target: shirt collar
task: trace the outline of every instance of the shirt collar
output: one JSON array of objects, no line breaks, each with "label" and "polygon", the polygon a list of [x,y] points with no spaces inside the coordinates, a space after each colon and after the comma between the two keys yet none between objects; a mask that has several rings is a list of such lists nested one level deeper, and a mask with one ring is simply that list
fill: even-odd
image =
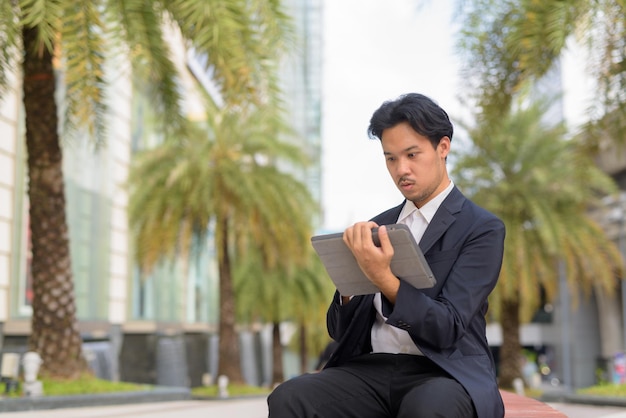
[{"label": "shirt collar", "polygon": [[406,200],[397,222],[399,223],[408,217],[416,211],[419,211],[429,224],[439,207],[452,190],[454,186],[453,182],[451,180],[449,185],[440,193],[427,203],[419,210],[412,201]]}]

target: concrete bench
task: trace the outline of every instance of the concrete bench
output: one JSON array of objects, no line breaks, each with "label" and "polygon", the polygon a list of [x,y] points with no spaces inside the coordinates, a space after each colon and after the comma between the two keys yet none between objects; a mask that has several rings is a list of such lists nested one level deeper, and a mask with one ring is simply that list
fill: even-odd
[{"label": "concrete bench", "polygon": [[532,398],[518,395],[512,392],[502,391],[501,392],[505,407],[505,418],[530,418],[534,417],[549,418],[567,418],[566,415],[544,403]]}]

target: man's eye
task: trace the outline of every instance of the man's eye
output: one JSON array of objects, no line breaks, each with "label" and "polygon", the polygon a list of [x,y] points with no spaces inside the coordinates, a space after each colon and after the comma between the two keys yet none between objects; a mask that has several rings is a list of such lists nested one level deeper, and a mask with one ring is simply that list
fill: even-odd
[{"label": "man's eye", "polygon": [[409,153],[407,156],[410,158],[414,158],[417,154],[418,153]]}]

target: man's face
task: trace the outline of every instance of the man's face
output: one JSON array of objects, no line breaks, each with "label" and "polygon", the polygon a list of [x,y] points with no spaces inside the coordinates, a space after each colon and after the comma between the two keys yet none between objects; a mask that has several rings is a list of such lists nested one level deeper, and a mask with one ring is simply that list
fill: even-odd
[{"label": "man's face", "polygon": [[446,136],[441,139],[436,150],[427,138],[415,132],[407,122],[403,122],[395,126],[384,130],[382,134],[381,142],[388,170],[396,185],[405,198],[414,202],[416,206],[420,208],[448,186],[449,182],[445,161],[450,149],[450,139]]}]

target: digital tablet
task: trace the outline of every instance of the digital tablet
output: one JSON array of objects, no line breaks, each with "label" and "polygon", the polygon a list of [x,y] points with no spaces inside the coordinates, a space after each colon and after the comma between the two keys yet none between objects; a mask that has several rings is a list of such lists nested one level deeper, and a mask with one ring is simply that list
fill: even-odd
[{"label": "digital tablet", "polygon": [[[345,296],[352,295],[358,295],[375,293],[379,291],[377,287],[373,285],[360,269],[351,251],[343,241],[343,232],[312,236],[311,241],[312,245],[323,263],[331,279],[340,293]],[[409,228],[403,224],[392,224],[386,226],[390,240],[394,248],[394,255],[391,262],[391,269],[394,275],[419,289],[434,287],[436,280]],[[374,244],[380,246],[376,228],[372,229]]]}]

